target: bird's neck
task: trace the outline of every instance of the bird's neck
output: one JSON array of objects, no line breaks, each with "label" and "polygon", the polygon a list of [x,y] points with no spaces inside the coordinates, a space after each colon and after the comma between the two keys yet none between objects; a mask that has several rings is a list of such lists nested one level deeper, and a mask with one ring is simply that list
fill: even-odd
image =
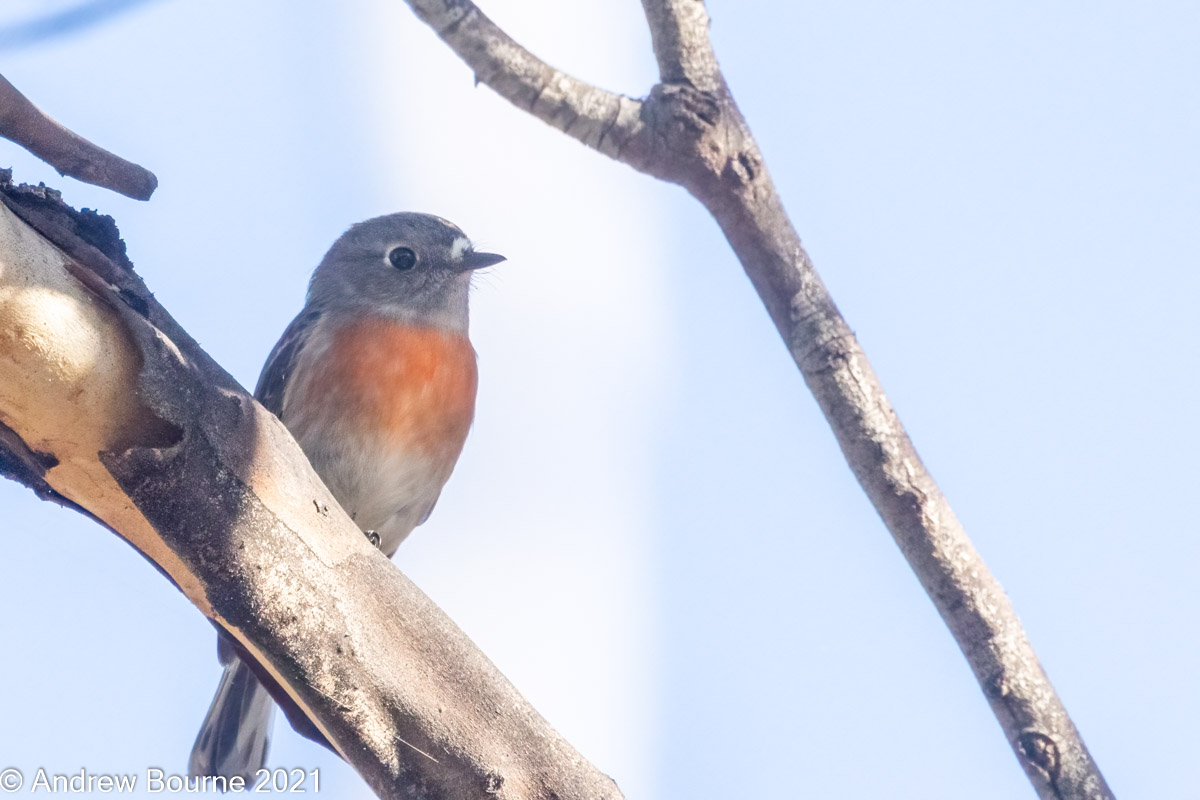
[{"label": "bird's neck", "polygon": [[349,312],[350,316],[362,318],[378,318],[398,324],[429,329],[467,337],[469,327],[468,302],[470,283],[468,278],[464,280],[457,280],[438,288],[437,292],[421,297],[364,297],[356,295],[348,295],[338,298],[336,303],[321,303],[329,310],[336,308],[339,317]]}]

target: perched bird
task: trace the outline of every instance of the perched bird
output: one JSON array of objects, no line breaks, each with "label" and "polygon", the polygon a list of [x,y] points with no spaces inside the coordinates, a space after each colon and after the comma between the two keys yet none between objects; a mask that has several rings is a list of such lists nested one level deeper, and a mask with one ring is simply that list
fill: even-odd
[{"label": "perched bird", "polygon": [[[389,558],[411,531],[428,518],[459,456],[473,418],[477,384],[476,357],[468,337],[468,297],[472,271],[504,261],[504,256],[478,251],[458,227],[433,215],[401,212],[355,224],[334,243],[313,274],[304,307],[283,334],[265,363],[254,396],[289,429],[338,503]],[[219,652],[226,669],[190,756],[189,771],[193,776],[242,776],[250,786],[266,758],[275,705],[266,689],[223,638]]]}]

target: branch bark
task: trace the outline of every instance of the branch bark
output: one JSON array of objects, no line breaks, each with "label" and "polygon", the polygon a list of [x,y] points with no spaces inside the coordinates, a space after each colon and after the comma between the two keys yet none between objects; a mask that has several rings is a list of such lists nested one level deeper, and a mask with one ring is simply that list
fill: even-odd
[{"label": "branch bark", "polygon": [[157,187],[157,177],[145,168],[121,158],[94,144],[56,122],[39,109],[0,74],[0,135],[22,146],[57,169],[61,175],[73,177],[85,182],[104,187],[135,199],[148,200]]},{"label": "branch bark", "polygon": [[321,483],[286,429],[214,363],[158,303],[133,272],[111,219],[68,209],[53,191],[16,187],[2,174],[0,194],[0,473],[32,486],[42,496],[86,510],[148,557],[218,626],[228,632],[299,728],[314,728],[384,798],[620,798],[614,783],[588,763],[541,718],[455,625],[363,537]]},{"label": "branch bark", "polygon": [[709,19],[702,0],[642,0],[660,71],[660,81],[642,101],[602,91],[547,65],[512,40],[468,0],[406,0],[413,9],[459,55],[483,82],[520,108],[599,151],[646,174],[682,185],[708,209],[726,236],[832,428],[847,461],[960,646],[1026,774],[1041,798],[1112,798],[1112,794],[1044,672],[1011,604],[971,543],[948,502],[918,456],[856,338],[818,276],[782,204],[755,141],[724,80],[708,37]]}]

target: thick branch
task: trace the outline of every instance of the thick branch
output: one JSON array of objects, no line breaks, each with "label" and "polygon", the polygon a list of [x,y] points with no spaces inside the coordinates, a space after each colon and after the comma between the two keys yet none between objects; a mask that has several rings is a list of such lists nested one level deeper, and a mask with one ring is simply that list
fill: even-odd
[{"label": "thick branch", "polygon": [[[945,621],[967,659],[1025,771],[1042,798],[1108,798],[1112,796],[1059,698],[1055,694],[1009,601],[967,537],[943,494],[920,460],[856,338],[817,275],[783,207],[753,137],[724,82],[709,43],[707,14],[701,0],[643,0],[663,80],[641,104],[641,125],[633,127],[621,151],[612,156],[648,174],[684,185],[710,211],[730,242],[832,428],[850,466]],[[516,45],[489,22],[487,26],[460,26],[444,38],[488,85],[511,100],[506,62],[494,55]],[[459,19],[483,18],[469,1],[408,0],[428,23],[432,8],[452,8]],[[540,89],[536,74],[525,74],[523,91],[536,95]],[[596,90],[573,80],[582,97]]]},{"label": "thick branch", "polygon": [[84,508],[150,558],[212,621],[230,635],[295,721],[315,728],[385,798],[618,799],[616,787],[552,730],[457,627],[363,537],[318,479],[283,425],[248,396],[171,318],[131,270],[110,219],[66,210],[51,192],[15,189],[3,181],[0,210],[0,470],[47,495]]},{"label": "thick branch", "polygon": [[108,152],[57,123],[34,105],[4,77],[0,75],[0,135],[20,145],[51,165],[61,174],[112,190],[135,199],[148,200],[157,187],[157,177],[144,168]]}]

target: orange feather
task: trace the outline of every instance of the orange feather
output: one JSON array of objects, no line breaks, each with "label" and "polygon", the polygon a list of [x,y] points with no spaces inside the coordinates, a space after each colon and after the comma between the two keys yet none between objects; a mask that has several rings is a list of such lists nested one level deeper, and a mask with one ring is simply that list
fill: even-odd
[{"label": "orange feather", "polygon": [[388,445],[452,463],[460,453],[473,419],[477,385],[476,355],[466,336],[430,327],[400,323],[380,318],[370,318],[342,326],[334,334],[330,357],[324,359],[322,379],[314,382],[315,386],[338,387],[337,400],[346,404],[344,413],[358,418],[358,424],[388,440]]}]

